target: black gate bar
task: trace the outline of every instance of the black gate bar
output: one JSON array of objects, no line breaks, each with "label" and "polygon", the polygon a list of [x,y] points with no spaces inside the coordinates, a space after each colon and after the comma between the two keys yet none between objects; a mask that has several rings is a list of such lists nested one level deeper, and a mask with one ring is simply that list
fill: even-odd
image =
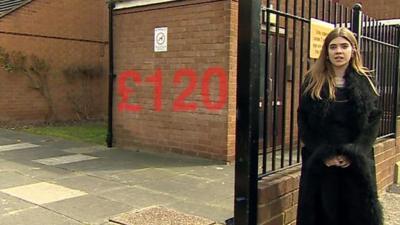
[{"label": "black gate bar", "polygon": [[[397,60],[396,64],[397,63],[395,79],[395,84],[397,85],[394,85],[395,90],[394,90],[396,94],[394,95],[395,99],[395,104],[396,104],[394,108],[394,115],[396,119],[400,112],[400,100],[399,102],[400,97],[400,93],[399,89],[400,81],[399,77],[400,75],[400,25],[397,25],[396,28],[395,39],[397,40],[396,42],[398,47],[396,51],[395,58]],[[393,129],[397,136],[396,123],[396,122],[392,124],[393,128]]]},{"label": "black gate bar", "polygon": [[256,225],[257,221],[257,194],[258,172],[258,143],[259,131],[258,122],[260,89],[259,91],[260,47],[260,15],[261,5],[260,0],[254,0],[250,1],[239,1],[238,52],[237,96],[236,149],[235,180],[234,225]]}]

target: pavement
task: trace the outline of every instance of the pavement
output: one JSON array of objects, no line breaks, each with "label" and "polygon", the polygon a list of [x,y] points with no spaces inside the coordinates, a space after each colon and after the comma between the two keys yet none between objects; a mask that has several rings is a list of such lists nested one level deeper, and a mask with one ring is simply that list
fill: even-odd
[{"label": "pavement", "polygon": [[385,225],[400,225],[400,185],[396,184],[392,184],[394,185],[389,186],[386,191],[380,196],[380,200],[382,204],[384,211]]},{"label": "pavement", "polygon": [[132,218],[144,219],[148,221],[158,217],[173,221],[187,221],[179,224],[198,225],[221,224],[233,215],[234,166],[210,160],[188,157],[170,153],[166,154],[145,152],[137,150],[126,150],[115,148],[109,149],[103,146],[69,141],[51,137],[40,136],[0,128],[0,225],[79,225],[83,224],[104,225],[124,224],[124,220],[131,219],[131,225],[160,225],[155,223],[132,222]]},{"label": "pavement", "polygon": [[[166,154],[145,152],[138,150],[109,149],[104,146],[68,141],[57,138],[35,135],[0,128],[0,225],[118,225],[202,225],[223,224],[226,219],[233,217],[234,166],[214,161],[168,153]],[[381,194],[380,199],[384,208],[385,225],[400,225],[400,185],[392,185],[387,191]]]}]

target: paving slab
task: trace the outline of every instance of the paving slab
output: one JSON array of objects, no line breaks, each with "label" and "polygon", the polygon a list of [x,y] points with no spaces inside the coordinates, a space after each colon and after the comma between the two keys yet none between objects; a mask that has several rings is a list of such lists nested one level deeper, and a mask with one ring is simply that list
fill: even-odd
[{"label": "paving slab", "polygon": [[79,175],[79,173],[68,170],[63,169],[50,166],[43,165],[39,165],[36,167],[31,167],[27,170],[23,170],[23,174],[32,178],[43,181],[54,181],[56,180]]},{"label": "paving slab", "polygon": [[[222,222],[233,215],[233,166],[229,166],[210,160],[180,155],[127,150],[115,148],[108,149],[104,146],[95,146],[26,134],[20,135],[16,132],[11,132],[4,137],[0,128],[0,137],[19,142],[27,142],[40,145],[37,149],[37,154],[24,150],[0,152],[0,172],[9,172],[7,176],[21,179],[13,173],[25,176],[32,179],[33,183],[45,182],[71,189],[86,192],[87,195],[44,204],[43,208],[82,224],[117,225],[107,219],[118,214],[151,206],[162,206],[175,209],[179,211]],[[47,165],[32,161],[41,159],[80,154],[99,158],[94,160]],[[16,182],[12,187],[32,183]]]},{"label": "paving slab", "polygon": [[168,205],[168,207],[176,210],[182,212],[207,218],[211,218],[217,222],[225,224],[224,223],[226,219],[233,217],[233,207],[232,205],[232,209],[228,209],[219,207],[214,205],[206,204],[200,204],[194,201],[190,200],[181,201]]},{"label": "paving slab", "polygon": [[199,177],[203,177],[208,179],[219,180],[233,180],[234,178],[234,170],[232,170],[232,166],[228,165],[208,165],[206,166],[200,165],[197,166],[181,167],[161,168],[164,170],[168,170],[183,174],[196,176]]},{"label": "paving slab", "polygon": [[[12,215],[19,211],[30,208],[35,207],[37,206],[35,205],[27,202],[15,197],[0,192],[0,214],[1,216]],[[0,220],[1,222],[1,218]]]},{"label": "paving slab", "polygon": [[210,160],[181,155],[170,153],[158,153],[141,151],[127,150],[120,149],[114,148],[109,151],[97,152],[89,155],[107,158],[113,160],[121,161],[128,160],[134,163],[143,163],[149,167],[158,168],[183,167],[191,166],[196,165],[211,165],[216,162]]},{"label": "paving slab", "polygon": [[0,163],[0,171],[19,172],[21,173],[19,174],[24,174],[24,172],[32,169],[33,168],[39,168],[35,166],[37,165],[31,165],[33,164],[28,165],[27,166],[25,162],[15,162],[11,160],[8,160],[2,159]]},{"label": "paving slab", "polygon": [[171,194],[182,193],[182,194],[186,192],[191,191],[197,190],[200,184],[207,182],[212,182],[212,180],[209,180],[197,177],[187,176],[183,174],[180,175],[171,177],[169,179],[165,179],[159,180],[156,182],[154,182],[142,184],[144,187],[158,191],[166,192],[167,193]]},{"label": "paving slab", "polygon": [[110,190],[112,190],[122,188],[127,186],[125,185],[117,182],[95,177],[82,174],[77,175],[56,180],[55,181],[56,184],[66,187],[83,191],[92,194],[96,194],[109,191]]},{"label": "paving slab", "polygon": [[87,193],[82,191],[76,190],[53,184],[45,182],[38,183],[26,185],[5,189],[0,190],[2,192],[24,200],[30,202],[34,203],[39,205],[63,200],[71,198],[75,198],[80,196],[87,195]]},{"label": "paving slab", "polygon": [[100,224],[101,225],[122,225],[120,223],[110,222],[112,221],[108,221]]},{"label": "paving slab", "polygon": [[45,158],[34,160],[32,161],[37,162],[46,165],[52,165],[50,166],[65,164],[79,162],[98,159],[97,157],[90,156],[82,154],[73,154],[71,155],[67,155],[55,157]]},{"label": "paving slab", "polygon": [[170,209],[163,207],[152,207],[150,208],[146,208],[141,210],[133,211],[119,215],[110,219],[110,221],[114,221],[120,224],[125,225],[212,225],[216,224],[214,221],[196,216],[183,213]]},{"label": "paving slab", "polygon": [[0,152],[12,151],[24,149],[30,149],[39,147],[39,145],[37,145],[29,143],[15,143],[17,144],[0,145]]},{"label": "paving slab", "polygon": [[130,210],[134,209],[133,207],[119,202],[117,202],[92,195],[88,195],[79,197],[57,202],[46,204],[43,206],[54,211],[60,214],[70,217],[87,224],[95,225],[105,223],[111,217],[121,213],[130,211]]},{"label": "paving slab", "polygon": [[33,207],[16,212],[12,215],[2,216],[0,221],[0,225],[28,225],[26,224],[33,225],[82,225],[84,224],[71,218],[65,216],[45,209],[40,207]]},{"label": "paving slab", "polygon": [[208,205],[215,207],[230,210],[232,213],[234,209],[234,196],[232,193],[232,195],[226,198],[221,198],[215,199],[212,201],[208,202]]},{"label": "paving slab", "polygon": [[2,137],[0,137],[0,145],[2,145],[15,144],[15,141],[11,139]]},{"label": "paving slab", "polygon": [[131,185],[135,185],[154,182],[158,182],[161,180],[168,179],[175,176],[178,176],[179,174],[175,172],[167,170],[164,170],[156,168],[144,168],[142,169],[130,170],[126,170],[126,171],[122,173],[118,173],[111,175],[112,178],[122,183],[131,184]]},{"label": "paving slab", "polygon": [[233,186],[225,185],[220,184],[220,182],[198,177],[183,175],[175,176],[168,179],[160,180],[157,182],[145,183],[138,185],[152,190],[167,193],[173,195],[178,196],[183,199],[191,199],[200,203],[204,203],[221,199],[225,199],[230,196],[233,190]]},{"label": "paving slab", "polygon": [[63,149],[62,151],[70,153],[81,154],[93,153],[98,152],[110,151],[110,148],[104,146],[94,145],[96,146],[78,147]]},{"label": "paving slab", "polygon": [[90,175],[102,177],[103,176],[108,177],[114,174],[121,173],[125,172],[144,168],[144,165],[140,163],[131,162],[128,160],[119,161],[106,158],[98,158],[100,159],[72,163],[66,164],[55,165],[55,167],[64,169],[74,171],[85,173]]},{"label": "paving slab", "polygon": [[174,195],[170,195],[166,193],[153,191],[142,187],[138,187],[134,186],[135,187],[125,187],[120,189],[116,189],[104,192],[98,195],[100,196],[114,201],[121,202],[128,204],[136,208],[141,208],[153,206],[166,205],[174,203],[180,200],[179,196]]},{"label": "paving slab", "polygon": [[16,150],[12,151],[2,152],[1,153],[2,158],[5,159],[11,160],[17,162],[30,161],[45,158],[55,157],[59,157],[68,155],[72,154],[60,151],[59,151],[55,149],[49,149],[49,147],[43,147],[39,148],[35,148],[25,149]]},{"label": "paving slab", "polygon": [[381,201],[384,212],[385,225],[399,225],[400,223],[400,186],[398,185],[391,185],[388,190],[388,192],[383,193],[380,197],[380,201]]},{"label": "paving slab", "polygon": [[21,174],[17,172],[11,171],[0,171],[0,189],[4,189],[28,184],[36,183],[39,181],[37,180]]}]

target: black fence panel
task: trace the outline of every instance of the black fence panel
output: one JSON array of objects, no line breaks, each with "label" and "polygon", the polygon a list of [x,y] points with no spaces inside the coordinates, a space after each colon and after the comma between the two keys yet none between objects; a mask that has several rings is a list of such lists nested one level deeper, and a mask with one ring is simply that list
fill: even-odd
[{"label": "black fence panel", "polygon": [[[256,217],[257,195],[251,192],[256,190],[257,181],[263,177],[275,172],[295,166],[301,163],[300,156],[301,142],[298,137],[297,118],[297,109],[300,102],[300,89],[304,75],[309,69],[314,60],[310,56],[310,26],[312,18],[327,22],[336,27],[347,27],[354,32],[359,42],[364,64],[374,76],[380,95],[379,106],[384,112],[379,133],[380,138],[394,137],[396,129],[396,117],[399,112],[398,90],[400,31],[400,26],[389,26],[362,13],[361,7],[355,6],[350,9],[330,0],[262,0],[261,4],[257,1],[239,1],[239,19],[238,104],[236,176],[235,187],[235,224],[255,225],[256,221],[251,217]],[[255,71],[254,65],[247,61],[255,58],[254,54],[259,54],[259,71]],[[253,29],[257,27],[254,23],[260,17],[259,26],[260,30],[241,29],[245,24]],[[245,47],[252,49],[252,55],[242,49],[246,42],[252,44]],[[256,15],[245,15],[249,21],[244,20],[241,12],[256,13]],[[260,4],[260,9],[255,11],[254,4]],[[260,38],[250,37],[250,34],[259,34]],[[251,74],[247,78],[243,78],[242,73]],[[254,73],[260,74],[258,78],[254,78]],[[258,102],[258,109],[252,108]],[[243,52],[247,53],[243,56],[239,55]],[[256,92],[260,96],[253,96]]]},{"label": "black fence panel", "polygon": [[[360,29],[357,33],[360,41],[360,48],[363,57],[364,65],[371,70],[371,72],[374,76],[380,96],[379,101],[379,106],[383,112],[379,133],[379,138],[394,137],[396,128],[397,104],[397,97],[399,65],[399,39],[398,35],[399,31],[399,27],[386,25],[365,15],[359,15],[361,21],[360,25]],[[358,12],[362,8],[355,10]]]},{"label": "black fence panel", "polygon": [[261,57],[262,61],[260,70],[261,84],[259,127],[260,134],[259,141],[259,178],[283,169],[296,165],[300,163],[300,155],[301,143],[298,137],[297,120],[297,108],[299,104],[300,88],[303,76],[309,69],[313,61],[310,57],[310,29],[311,17],[332,24],[336,27],[346,27],[352,30],[358,39],[365,66],[369,68],[374,76],[381,94],[379,104],[384,112],[379,135],[382,138],[393,136],[395,132],[395,117],[397,108],[395,102],[397,98],[397,83],[399,43],[398,27],[388,26],[363,14],[360,5],[350,9],[329,0],[318,1],[312,0],[295,0],[275,1],[267,0],[262,8]]},{"label": "black fence panel", "polygon": [[295,0],[275,1],[267,0],[262,12],[262,53],[263,64],[261,70],[261,80],[264,81],[260,87],[262,95],[260,99],[260,115],[259,119],[260,133],[260,145],[259,170],[260,178],[274,172],[296,165],[300,162],[300,150],[301,144],[298,138],[297,123],[297,109],[300,99],[299,91],[303,77],[312,62],[309,56],[310,44],[310,20],[314,18],[331,23],[335,26],[343,26],[350,27],[351,19],[351,10],[330,1]]}]

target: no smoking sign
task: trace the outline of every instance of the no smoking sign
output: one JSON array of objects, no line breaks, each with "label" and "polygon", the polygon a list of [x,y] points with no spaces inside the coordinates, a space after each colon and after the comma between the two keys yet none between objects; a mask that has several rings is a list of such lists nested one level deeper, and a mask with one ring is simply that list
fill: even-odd
[{"label": "no smoking sign", "polygon": [[165,27],[154,28],[154,52],[166,52],[167,50],[167,37],[168,29],[169,28]]}]

